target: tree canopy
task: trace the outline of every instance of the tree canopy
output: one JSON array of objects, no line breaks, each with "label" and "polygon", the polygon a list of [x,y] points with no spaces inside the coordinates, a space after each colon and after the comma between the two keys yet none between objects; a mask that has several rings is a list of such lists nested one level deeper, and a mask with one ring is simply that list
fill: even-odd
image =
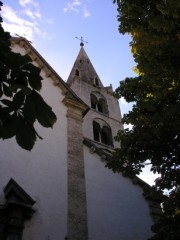
[{"label": "tree canopy", "polygon": [[125,114],[122,120],[124,124],[132,124],[132,129],[125,129],[118,132],[115,140],[120,141],[121,148],[117,149],[112,162],[107,163],[107,166],[114,171],[122,171],[129,175],[139,174],[148,162],[151,164],[151,172],[160,174],[155,183],[157,189],[161,191],[168,189],[170,193],[163,206],[163,217],[159,223],[152,228],[156,234],[152,239],[180,239],[180,231],[177,226],[180,225],[180,121],[180,13],[180,1],[164,0],[114,0],[118,7],[119,32],[122,34],[130,34],[132,38],[130,44],[133,56],[136,63],[135,70],[138,77],[128,78],[120,82],[120,86],[116,89],[115,94],[118,98],[124,97],[127,102],[133,102],[133,108],[129,113]]},{"label": "tree canopy", "polygon": [[[40,74],[41,69],[32,64],[32,59],[27,55],[22,56],[21,54],[12,52],[10,45],[10,39],[11,37],[9,33],[4,31],[2,24],[2,19],[0,15],[0,139],[6,139],[15,137],[17,142],[19,146],[27,150],[31,150],[33,147],[37,137],[41,138],[36,131],[33,124],[37,121],[44,127],[52,127],[56,120],[56,116],[49,105],[45,102],[39,93],[42,86],[42,78]],[[2,2],[0,0],[0,7],[2,6]]]}]

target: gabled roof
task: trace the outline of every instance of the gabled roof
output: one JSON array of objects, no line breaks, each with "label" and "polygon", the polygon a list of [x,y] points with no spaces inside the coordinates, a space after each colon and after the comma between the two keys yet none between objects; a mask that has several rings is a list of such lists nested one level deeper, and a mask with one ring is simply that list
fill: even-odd
[{"label": "gabled roof", "polygon": [[41,69],[42,67],[43,69],[46,73],[47,77],[51,77],[54,82],[54,84],[60,87],[66,97],[75,101],[82,106],[83,111],[82,114],[83,116],[88,112],[89,108],[89,106],[80,99],[73,91],[68,85],[67,83],[63,81],[63,80],[57,73],[47,62],[40,54],[31,44],[28,40],[22,37],[11,37],[11,42],[12,46],[15,44],[17,44],[26,49],[27,53],[32,59],[32,61],[36,61]]},{"label": "gabled roof", "polygon": [[[34,199],[13,179],[11,178],[7,184],[4,189],[5,198],[6,200],[4,204],[0,206],[0,223],[1,227],[0,232],[0,236],[2,236],[2,230],[3,232],[6,227],[6,231],[11,225],[16,226],[17,229],[21,229],[23,225],[22,225],[25,219],[28,218],[28,219],[32,217],[32,216],[35,211],[32,207],[36,203]],[[16,217],[13,216],[17,215],[16,216]]]},{"label": "gabled roof", "polygon": [[[90,85],[94,85],[95,83],[95,79],[97,79],[99,88],[100,87],[103,87],[103,85],[90,60],[87,54],[82,45],[81,46],[80,50],[75,61],[72,69],[68,78],[67,82],[70,86],[78,77],[81,81],[84,81],[90,84]],[[77,71],[79,71],[79,75],[78,76]]]},{"label": "gabled roof", "polygon": [[11,178],[8,183],[4,189],[5,197],[8,200],[12,200],[12,198],[15,202],[15,200],[19,202],[21,202],[25,204],[33,205],[36,202],[22,189],[24,188],[20,187],[15,180]]}]

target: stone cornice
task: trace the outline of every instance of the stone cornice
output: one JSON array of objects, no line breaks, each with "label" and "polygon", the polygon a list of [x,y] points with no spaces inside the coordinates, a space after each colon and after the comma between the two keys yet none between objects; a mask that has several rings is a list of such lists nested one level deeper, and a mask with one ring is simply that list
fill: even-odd
[{"label": "stone cornice", "polygon": [[79,102],[73,99],[68,97],[69,96],[66,96],[63,101],[64,103],[68,108],[67,117],[76,118],[74,119],[82,120],[83,117],[85,112],[86,112],[87,108],[87,107],[83,105],[85,104],[82,104]]}]

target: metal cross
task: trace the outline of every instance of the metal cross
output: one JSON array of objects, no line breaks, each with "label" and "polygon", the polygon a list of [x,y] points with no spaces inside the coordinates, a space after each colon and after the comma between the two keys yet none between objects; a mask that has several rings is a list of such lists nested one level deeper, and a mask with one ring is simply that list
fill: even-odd
[{"label": "metal cross", "polygon": [[87,41],[83,40],[83,37],[80,38],[76,37],[77,39],[81,41],[80,46],[84,46],[84,43],[89,43]]}]

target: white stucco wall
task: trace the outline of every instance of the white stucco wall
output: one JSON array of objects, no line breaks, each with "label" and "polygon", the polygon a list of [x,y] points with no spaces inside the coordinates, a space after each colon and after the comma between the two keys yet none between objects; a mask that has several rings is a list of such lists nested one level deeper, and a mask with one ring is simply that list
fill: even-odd
[{"label": "white stucco wall", "polygon": [[97,154],[91,154],[88,147],[84,146],[85,168],[86,183],[87,199],[88,221],[89,240],[128,240],[132,239],[137,240],[144,240],[151,236],[151,232],[150,228],[153,222],[150,213],[149,207],[142,194],[142,189],[138,186],[133,184],[131,180],[122,176],[121,174],[114,174],[111,170],[107,169]]},{"label": "white stucco wall", "polygon": [[[64,240],[67,233],[67,123],[66,114],[67,110],[65,106],[62,102],[63,96],[59,87],[53,85],[52,79],[46,78],[44,79],[41,93],[46,102],[53,107],[53,111],[56,113],[57,121],[52,129],[44,128],[37,124],[37,132],[43,137],[43,141],[38,139],[34,147],[30,152],[22,149],[16,143],[15,139],[0,141],[0,150],[1,154],[0,163],[0,204],[4,203],[4,196],[3,189],[10,179],[13,178],[36,202],[34,206],[35,212],[31,220],[26,222],[23,235],[23,239],[34,240],[38,239],[45,240]],[[23,53],[23,49],[18,47],[14,50],[19,51],[20,49]],[[41,75],[45,77],[45,73],[42,70]]]}]

